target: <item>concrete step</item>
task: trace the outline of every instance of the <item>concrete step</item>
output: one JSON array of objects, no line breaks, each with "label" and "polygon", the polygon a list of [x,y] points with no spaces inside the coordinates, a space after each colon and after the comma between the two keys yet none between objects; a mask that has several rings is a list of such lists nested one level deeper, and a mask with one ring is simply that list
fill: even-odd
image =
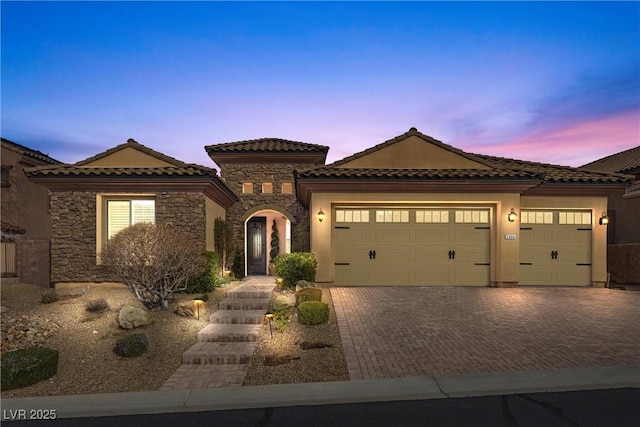
[{"label": "concrete step", "polygon": [[198,342],[254,342],[258,340],[262,325],[242,324],[210,324],[197,333],[197,338]]},{"label": "concrete step", "polygon": [[226,298],[219,303],[219,310],[267,310],[270,302],[270,298],[255,298],[250,299],[240,298]]},{"label": "concrete step", "polygon": [[241,386],[250,365],[246,364],[224,365],[202,365],[182,364],[175,372],[163,385],[159,390],[171,390],[220,387],[233,386]]},{"label": "concrete step", "polygon": [[182,354],[182,364],[205,365],[247,364],[251,364],[253,354],[257,346],[257,342],[198,342]]},{"label": "concrete step", "polygon": [[258,324],[262,325],[264,322],[264,315],[267,310],[219,310],[210,315],[210,322],[213,324]]},{"label": "concrete step", "polygon": [[273,286],[267,287],[259,287],[261,288],[253,287],[246,287],[232,290],[227,292],[226,297],[229,298],[254,299],[257,298],[269,298],[272,296]]}]

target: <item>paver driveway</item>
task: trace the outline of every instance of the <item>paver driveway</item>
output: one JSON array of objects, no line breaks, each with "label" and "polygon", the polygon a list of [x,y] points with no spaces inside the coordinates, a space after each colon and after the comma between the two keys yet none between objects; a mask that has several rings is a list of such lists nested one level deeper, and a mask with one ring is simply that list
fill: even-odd
[{"label": "paver driveway", "polygon": [[461,287],[375,287],[337,288],[331,290],[351,380],[431,375],[618,365],[640,365],[640,292],[587,288],[489,288]]}]

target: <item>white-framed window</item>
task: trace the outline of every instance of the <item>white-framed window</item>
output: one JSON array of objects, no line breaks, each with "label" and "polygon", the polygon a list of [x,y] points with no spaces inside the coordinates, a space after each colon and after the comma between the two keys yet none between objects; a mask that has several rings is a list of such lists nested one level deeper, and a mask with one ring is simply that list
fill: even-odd
[{"label": "white-framed window", "polygon": [[521,224],[553,224],[553,212],[549,211],[544,211],[523,210],[521,213]]},{"label": "white-framed window", "polygon": [[415,213],[415,223],[449,223],[449,210],[417,210]]},{"label": "white-framed window", "polygon": [[265,194],[272,194],[273,192],[273,183],[269,182],[266,182],[262,183],[262,193]]},{"label": "white-framed window", "polygon": [[369,210],[340,209],[336,209],[336,223],[369,223]]},{"label": "white-framed window", "polygon": [[561,225],[592,225],[592,217],[591,212],[562,211],[558,213],[558,223]]},{"label": "white-framed window", "polygon": [[489,214],[488,210],[455,210],[455,223],[478,223],[485,224],[489,222]]},{"label": "white-framed window", "polygon": [[106,235],[108,240],[124,229],[135,224],[144,222],[155,223],[155,200],[151,199],[108,199],[106,202]]},{"label": "white-framed window", "polygon": [[248,182],[244,182],[243,184],[242,182],[242,193],[245,194],[253,194],[254,190],[253,187],[253,183]]},{"label": "white-framed window", "polygon": [[409,223],[409,210],[376,210],[376,222],[383,223],[381,222],[390,223]]},{"label": "white-framed window", "polygon": [[293,183],[289,182],[283,182],[281,185],[281,190],[282,194],[293,194]]}]

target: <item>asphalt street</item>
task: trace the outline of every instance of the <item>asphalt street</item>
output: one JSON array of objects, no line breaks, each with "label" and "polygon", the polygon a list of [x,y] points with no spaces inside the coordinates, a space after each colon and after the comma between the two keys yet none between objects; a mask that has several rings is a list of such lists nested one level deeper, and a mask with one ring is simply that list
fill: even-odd
[{"label": "asphalt street", "polygon": [[44,420],[21,420],[10,423],[19,427],[34,426],[94,427],[131,426],[140,427],[164,425],[215,426],[428,426],[498,426],[512,427],[599,426],[630,427],[640,425],[640,388],[622,388],[618,389],[546,393],[534,393],[458,398],[341,404],[246,409],[122,416],[114,416]]}]

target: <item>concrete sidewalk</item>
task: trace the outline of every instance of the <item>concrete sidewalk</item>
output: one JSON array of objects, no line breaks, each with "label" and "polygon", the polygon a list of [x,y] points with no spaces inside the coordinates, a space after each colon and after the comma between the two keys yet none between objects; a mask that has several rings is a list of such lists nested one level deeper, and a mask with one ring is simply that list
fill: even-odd
[{"label": "concrete sidewalk", "polygon": [[1,399],[3,414],[18,410],[36,410],[40,409],[55,410],[57,418],[66,418],[165,413],[311,405],[432,399],[543,392],[555,392],[640,387],[640,366],[612,366],[608,367],[575,368],[535,371],[484,373],[449,376],[445,375],[372,380],[238,387],[99,394]]}]

